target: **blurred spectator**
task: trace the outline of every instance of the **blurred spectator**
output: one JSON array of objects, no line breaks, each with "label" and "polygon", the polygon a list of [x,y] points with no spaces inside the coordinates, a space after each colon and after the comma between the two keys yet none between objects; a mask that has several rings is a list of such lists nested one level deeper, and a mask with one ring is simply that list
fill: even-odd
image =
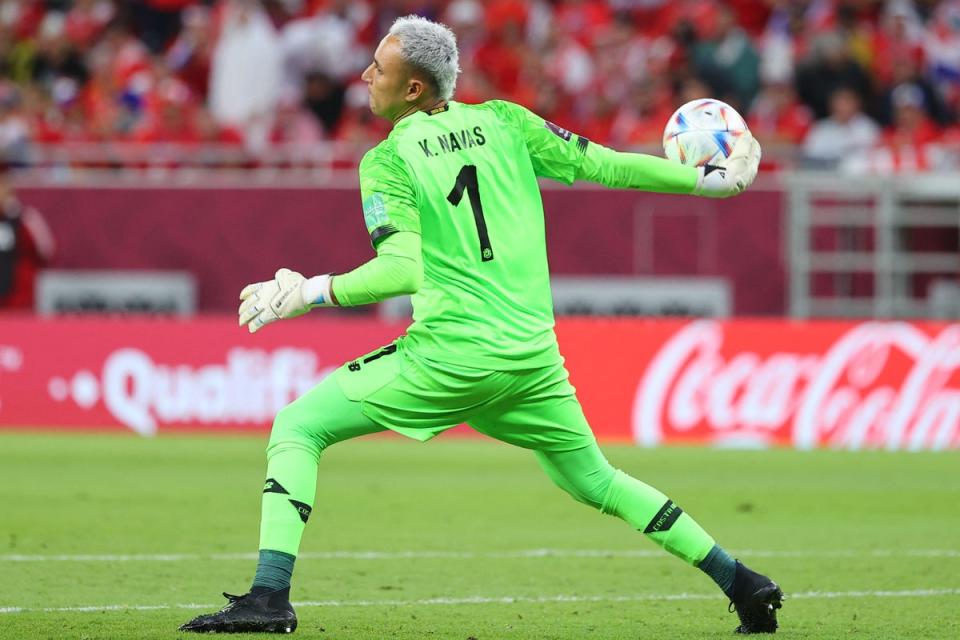
[{"label": "blurred spectator", "polygon": [[40,213],[34,208],[24,206],[16,197],[5,168],[0,167],[0,309],[19,309],[28,310],[33,309],[35,280],[38,271],[52,259],[55,248],[52,234]]},{"label": "blurred spectator", "polygon": [[349,85],[345,94],[345,111],[336,132],[336,139],[345,142],[363,145],[368,144],[372,146],[378,142],[389,133],[390,127],[386,120],[373,116],[369,106],[369,95],[366,84],[358,80]]},{"label": "blurred spectator", "polygon": [[907,61],[913,64],[919,73],[924,55],[923,47],[924,29],[914,8],[913,3],[908,0],[890,0],[886,5],[883,17],[873,39],[872,46],[873,53],[872,66],[873,75],[879,84],[887,84],[908,81],[904,78],[895,78],[894,65]]},{"label": "blurred spectator", "polygon": [[662,141],[664,126],[676,107],[669,86],[663,76],[651,76],[646,79],[633,85],[612,127],[612,144],[630,147],[655,145],[659,147]]},{"label": "blurred spectator", "polygon": [[114,4],[108,0],[75,0],[72,7],[66,14],[65,33],[70,42],[75,46],[82,49],[91,46],[101,34],[114,15]]},{"label": "blurred spectator", "polygon": [[46,15],[39,27],[32,56],[29,63],[32,81],[44,86],[50,93],[59,93],[61,97],[67,94],[76,95],[88,79],[89,74],[81,54],[73,46],[64,33],[65,21],[62,13],[52,12]]},{"label": "blurred spectator", "polygon": [[41,0],[21,0],[13,2],[3,2],[0,6],[0,25],[18,40],[28,40],[34,36],[45,15],[46,8]]},{"label": "blurred spectator", "polygon": [[314,114],[306,108],[296,95],[289,94],[280,98],[270,138],[270,143],[284,145],[290,148],[305,149],[314,146],[323,139],[323,129]]},{"label": "blurred spectator", "polygon": [[876,171],[907,171],[928,170],[935,167],[939,160],[938,150],[934,144],[940,139],[942,133],[927,113],[924,92],[919,86],[911,84],[900,84],[891,93],[893,112],[892,124],[884,131],[879,148],[871,156],[871,170]]},{"label": "blurred spectator", "polygon": [[191,6],[183,12],[183,29],[164,54],[167,66],[185,82],[195,96],[206,96],[208,91],[210,68],[214,42],[208,8],[200,6]]},{"label": "blurred spectator", "polygon": [[318,72],[339,83],[343,83],[361,72],[369,63],[370,53],[357,45],[357,32],[370,20],[371,11],[365,3],[348,0],[334,0],[329,3],[327,10],[314,16],[291,21],[283,29],[281,34],[284,62],[284,91],[299,92],[308,74]]},{"label": "blurred spectator", "polygon": [[144,113],[137,127],[130,134],[131,140],[140,142],[194,144],[200,141],[193,117],[193,106],[190,99],[189,91],[183,83],[177,79],[169,77],[154,77],[155,86],[150,87],[150,93],[145,102]]},{"label": "blurred spectator", "polygon": [[775,6],[782,4],[778,2],[771,2],[767,0],[726,0],[736,15],[736,21],[750,36],[759,36],[763,31]]},{"label": "blurred spectator", "polygon": [[29,121],[24,117],[21,107],[21,97],[19,91],[14,84],[0,82],[0,163],[21,166],[27,163],[31,131]]},{"label": "blurred spectator", "polygon": [[956,0],[948,0],[938,4],[933,18],[924,38],[924,54],[928,71],[932,81],[953,113],[960,112],[960,3]]},{"label": "blurred spectator", "polygon": [[87,64],[91,67],[97,67],[97,72],[110,76],[110,82],[118,92],[129,88],[134,76],[150,68],[151,64],[149,51],[130,29],[127,23],[120,20],[116,20],[107,26],[97,45],[89,51],[86,57]]},{"label": "blurred spectator", "polygon": [[[516,95],[521,85],[521,72],[526,59],[526,47],[523,37],[523,24],[516,19],[510,19],[502,22],[496,29],[488,27],[488,36],[474,54],[474,61],[477,67],[472,72],[481,74],[490,82],[497,93],[508,98]],[[488,24],[493,20],[488,15]],[[560,62],[556,62],[558,67],[562,66]]]},{"label": "blurred spectator", "polygon": [[875,38],[877,16],[876,11],[878,3],[867,0],[834,0],[829,3],[822,3],[828,8],[822,28],[831,30],[846,44],[846,48],[852,60],[865,70],[871,69],[875,52],[873,46]]},{"label": "blurred spectator", "polygon": [[220,38],[215,47],[212,61],[210,85],[210,110],[220,124],[236,127],[243,131],[248,148],[255,151],[264,149],[268,142],[274,113],[280,94],[280,83],[282,75],[282,52],[280,40],[262,7],[253,0],[228,0]]},{"label": "blurred spectator", "polygon": [[879,138],[879,129],[872,119],[863,112],[859,95],[854,89],[842,87],[834,91],[829,98],[830,116],[814,123],[803,143],[803,154],[806,164],[814,168],[829,169],[840,167],[845,163],[856,163],[863,157]]},{"label": "blurred spectator", "polygon": [[927,107],[923,89],[914,84],[901,84],[893,89],[891,93],[891,101],[893,105],[893,123],[884,133],[883,141],[886,145],[899,147],[910,146],[919,147],[936,141],[940,136],[940,131],[927,113]]},{"label": "blurred spectator", "polygon": [[181,12],[184,8],[197,3],[197,0],[128,0],[129,7],[133,21],[142,40],[151,53],[156,54],[162,53],[179,32],[181,24],[180,20]]},{"label": "blurred spectator", "polygon": [[759,89],[759,57],[753,45],[744,30],[737,25],[734,12],[727,5],[721,4],[716,7],[713,19],[704,30],[703,37],[693,48],[693,63],[699,77],[703,78],[711,88],[714,97],[728,102],[737,109],[746,113]]},{"label": "blurred spectator", "polygon": [[869,104],[872,93],[872,84],[870,78],[862,66],[852,58],[848,43],[836,32],[826,32],[815,39],[809,60],[801,64],[796,70],[796,84],[799,97],[806,104],[810,106],[816,118],[824,118],[831,114],[832,97],[841,86],[855,92],[861,104]]},{"label": "blurred spectator", "polygon": [[894,94],[900,88],[907,85],[914,87],[922,96],[922,107],[928,117],[939,124],[945,124],[952,118],[934,85],[921,73],[918,58],[913,56],[903,56],[889,64],[888,80],[881,86],[880,95],[877,105],[877,116],[881,123],[888,125],[893,122],[895,109]]},{"label": "blurred spectator", "polygon": [[792,82],[798,62],[806,57],[809,40],[808,22],[805,17],[806,4],[797,2],[779,3],[774,7],[760,42],[761,57],[760,68],[761,79],[765,82],[775,83]]},{"label": "blurred spectator", "polygon": [[234,147],[241,147],[244,141],[242,133],[234,128],[219,125],[207,109],[198,106],[193,113],[193,124],[197,133],[198,140],[201,144],[214,145],[222,145]]},{"label": "blurred spectator", "polygon": [[305,81],[303,103],[312,113],[321,124],[329,137],[336,129],[343,113],[346,90],[344,85],[338,83],[321,72],[316,71],[307,74]]},{"label": "blurred spectator", "polygon": [[708,98],[712,96],[712,90],[705,81],[698,77],[689,77],[684,79],[678,84],[677,91],[677,98],[675,102],[678,106],[697,99]]},{"label": "blurred spectator", "polygon": [[747,118],[748,125],[752,132],[763,145],[798,145],[802,143],[813,121],[812,113],[809,107],[799,102],[792,84],[787,82],[777,82],[766,85],[754,102]]}]

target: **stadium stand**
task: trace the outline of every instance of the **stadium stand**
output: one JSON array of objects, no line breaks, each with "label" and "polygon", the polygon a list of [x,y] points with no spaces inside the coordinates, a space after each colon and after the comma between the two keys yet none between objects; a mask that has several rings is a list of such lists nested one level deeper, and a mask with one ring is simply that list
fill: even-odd
[{"label": "stadium stand", "polygon": [[378,39],[396,16],[414,12],[449,23],[459,35],[463,70],[456,98],[469,103],[496,97],[521,102],[564,127],[619,148],[658,152],[663,123],[680,102],[707,95],[724,99],[745,114],[764,146],[769,167],[826,167],[878,173],[956,168],[960,143],[960,3],[956,0],[675,0],[490,0],[392,0],[381,2],[358,0],[21,0],[0,7],[0,157],[20,166],[143,167],[271,167],[354,166],[363,151],[382,137],[388,126],[371,118],[360,76]]}]

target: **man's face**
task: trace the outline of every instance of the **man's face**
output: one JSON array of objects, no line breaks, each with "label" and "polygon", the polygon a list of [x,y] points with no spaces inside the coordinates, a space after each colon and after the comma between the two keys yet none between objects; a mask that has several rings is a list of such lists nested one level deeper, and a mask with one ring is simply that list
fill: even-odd
[{"label": "man's face", "polygon": [[835,120],[841,123],[847,123],[859,113],[860,105],[859,98],[855,92],[845,89],[835,91],[830,100],[831,112],[831,117]]},{"label": "man's face", "polygon": [[364,71],[360,78],[368,84],[370,109],[375,115],[391,120],[404,111],[423,94],[424,84],[415,78],[410,67],[401,57],[401,44],[395,36],[387,36],[382,40],[374,54],[374,60]]}]

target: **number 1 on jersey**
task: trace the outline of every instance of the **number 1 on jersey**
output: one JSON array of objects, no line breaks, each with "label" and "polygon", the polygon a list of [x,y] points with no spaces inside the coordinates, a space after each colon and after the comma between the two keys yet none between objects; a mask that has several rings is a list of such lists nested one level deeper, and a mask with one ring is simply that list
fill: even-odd
[{"label": "number 1 on jersey", "polygon": [[455,207],[459,205],[462,200],[465,190],[468,194],[470,205],[474,216],[480,242],[481,258],[484,262],[492,260],[494,257],[487,230],[480,195],[476,165],[464,165],[457,176],[454,188],[447,196],[447,200]]}]

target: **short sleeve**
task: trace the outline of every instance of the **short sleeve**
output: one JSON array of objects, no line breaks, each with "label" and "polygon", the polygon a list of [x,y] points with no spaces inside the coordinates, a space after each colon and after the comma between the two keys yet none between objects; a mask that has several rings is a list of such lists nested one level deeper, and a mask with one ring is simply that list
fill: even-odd
[{"label": "short sleeve", "polygon": [[381,145],[369,151],[362,160],[359,169],[362,204],[365,223],[371,242],[375,247],[380,239],[399,231],[421,232],[416,194],[406,165],[401,158],[388,147]]},{"label": "short sleeve", "polygon": [[549,178],[570,184],[574,181],[579,167],[590,142],[586,137],[575,134],[557,125],[546,120],[522,106],[504,101],[490,101],[490,105],[501,117],[515,127],[524,140],[537,176]]}]

